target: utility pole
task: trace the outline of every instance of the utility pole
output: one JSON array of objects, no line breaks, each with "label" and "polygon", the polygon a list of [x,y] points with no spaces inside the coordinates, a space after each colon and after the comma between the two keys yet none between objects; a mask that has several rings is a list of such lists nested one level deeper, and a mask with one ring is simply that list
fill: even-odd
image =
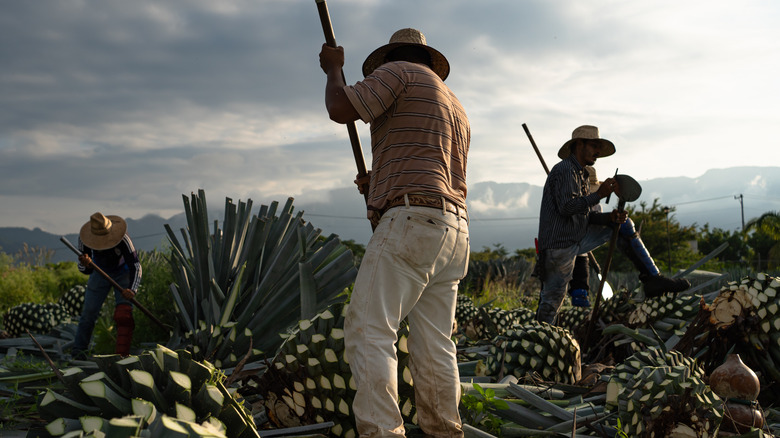
[{"label": "utility pole", "polygon": [[743,196],[741,193],[739,196],[735,195],[734,198],[735,199],[739,200],[741,209],[741,218],[742,230],[744,233],[745,228],[744,213]]},{"label": "utility pole", "polygon": [[671,274],[672,270],[671,247],[670,233],[669,222],[669,217],[670,207],[665,206],[663,210],[666,215],[666,219],[667,241],[668,264],[669,273]]}]

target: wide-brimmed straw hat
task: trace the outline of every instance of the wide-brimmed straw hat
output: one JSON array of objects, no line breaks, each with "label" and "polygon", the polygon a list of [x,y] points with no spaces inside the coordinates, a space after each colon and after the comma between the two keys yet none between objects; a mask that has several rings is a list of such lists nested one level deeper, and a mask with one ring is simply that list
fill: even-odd
[{"label": "wide-brimmed straw hat", "polygon": [[582,139],[592,141],[596,141],[602,144],[602,152],[599,157],[606,157],[615,153],[615,145],[610,141],[599,137],[599,131],[597,127],[589,125],[584,125],[575,129],[572,133],[572,139],[567,141],[558,151],[558,157],[565,160],[571,153],[570,144],[577,139]]},{"label": "wide-brimmed straw hat", "polygon": [[103,250],[112,248],[118,244],[123,238],[126,232],[127,228],[125,220],[118,216],[113,215],[105,216],[99,211],[90,216],[90,220],[84,224],[81,228],[79,236],[82,242],[88,247],[95,250]]},{"label": "wide-brimmed straw hat", "polygon": [[589,193],[593,193],[597,191],[602,182],[598,180],[598,176],[597,176],[595,168],[591,166],[583,166],[588,172]]},{"label": "wide-brimmed straw hat", "polygon": [[378,67],[385,63],[385,59],[386,55],[396,48],[404,46],[417,46],[426,50],[431,55],[431,69],[443,80],[447,79],[450,69],[449,62],[439,51],[427,45],[425,37],[420,31],[412,28],[405,28],[395,32],[390,38],[389,43],[374,50],[366,59],[363,64],[362,69],[364,76],[368,76]]}]

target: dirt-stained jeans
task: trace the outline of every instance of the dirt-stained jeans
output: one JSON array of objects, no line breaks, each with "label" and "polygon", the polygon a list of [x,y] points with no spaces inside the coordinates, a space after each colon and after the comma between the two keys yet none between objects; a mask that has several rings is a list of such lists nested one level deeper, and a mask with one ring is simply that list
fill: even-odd
[{"label": "dirt-stained jeans", "polygon": [[567,288],[572,276],[577,255],[586,253],[606,243],[610,238],[612,231],[610,227],[595,225],[589,225],[586,234],[578,244],[570,247],[558,249],[545,249],[544,262],[545,276],[536,317],[538,321],[554,324],[558,312],[564,300]]},{"label": "dirt-stained jeans", "polygon": [[405,433],[402,416],[398,405],[397,359],[395,345],[400,322],[408,315],[410,328],[408,343],[418,422],[425,434],[440,437],[463,437],[458,409],[460,387],[455,346],[451,339],[458,284],[466,274],[470,250],[467,220],[452,213],[426,207],[401,207],[390,208],[382,217],[368,245],[357,276],[345,322],[345,353],[357,386],[353,408],[360,437],[402,437]]},{"label": "dirt-stained jeans", "polygon": [[[88,350],[96,322],[100,315],[104,303],[110,290],[113,288],[111,282],[97,272],[93,272],[89,276],[85,293],[84,303],[73,344],[73,353]],[[122,287],[129,287],[131,282],[128,271],[123,271],[110,276]],[[114,293],[116,305],[128,305],[132,306],[132,303],[124,298],[120,290],[114,289]]]}]

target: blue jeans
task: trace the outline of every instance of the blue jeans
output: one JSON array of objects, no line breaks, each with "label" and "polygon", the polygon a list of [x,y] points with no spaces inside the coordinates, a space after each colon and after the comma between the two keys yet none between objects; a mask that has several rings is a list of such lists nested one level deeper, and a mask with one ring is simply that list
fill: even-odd
[{"label": "blue jeans", "polygon": [[[95,324],[100,314],[103,304],[107,297],[108,293],[112,288],[112,284],[99,273],[93,272],[89,277],[85,294],[84,303],[72,349],[75,353],[88,350]],[[123,271],[112,276],[113,280],[117,282],[121,287],[126,288],[130,286],[130,277],[128,271]],[[122,295],[121,290],[114,289],[115,300],[117,305],[124,304],[132,305],[130,301],[126,300]]]},{"label": "blue jeans", "polygon": [[578,244],[565,248],[544,250],[544,265],[545,275],[536,317],[536,320],[553,324],[559,310],[563,303],[569,282],[571,280],[577,255],[586,253],[597,248],[610,240],[613,229],[607,226],[595,225],[589,225],[586,234]]}]

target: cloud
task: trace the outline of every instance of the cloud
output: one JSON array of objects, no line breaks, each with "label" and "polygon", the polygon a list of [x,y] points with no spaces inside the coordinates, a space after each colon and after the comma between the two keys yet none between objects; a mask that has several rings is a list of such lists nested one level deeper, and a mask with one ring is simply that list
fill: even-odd
[{"label": "cloud", "polygon": [[[345,127],[330,122],[324,110],[324,78],[317,55],[324,40],[315,5],[311,0],[243,0],[170,2],[105,0],[35,0],[4,3],[0,26],[0,178],[3,220],[2,226],[65,216],[65,205],[91,213],[102,204],[135,216],[180,208],[180,196],[202,187],[219,197],[322,196],[322,191],[351,185],[355,170]],[[778,148],[771,147],[780,112],[780,86],[773,75],[780,67],[780,37],[775,25],[780,5],[754,0],[739,3],[664,0],[650,4],[609,0],[564,4],[539,0],[431,0],[361,1],[328,2],[336,39],[346,50],[345,76],[350,83],[360,79],[363,59],[400,27],[418,27],[453,66],[447,82],[463,103],[473,125],[468,180],[472,188],[481,182],[544,184],[544,172],[521,126],[526,122],[550,168],[557,160],[555,153],[577,125],[594,124],[617,145],[618,154],[597,164],[602,174],[616,168],[639,179],[703,174],[707,169],[780,162]],[[368,159],[368,127],[357,124]],[[81,210],[71,227],[83,222]]]}]

